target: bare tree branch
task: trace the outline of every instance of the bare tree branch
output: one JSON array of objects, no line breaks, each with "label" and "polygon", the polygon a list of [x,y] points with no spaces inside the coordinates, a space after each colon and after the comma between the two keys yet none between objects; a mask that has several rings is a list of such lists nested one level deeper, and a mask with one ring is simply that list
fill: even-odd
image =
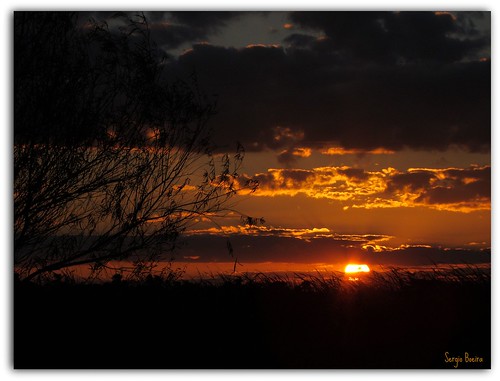
[{"label": "bare tree branch", "polygon": [[222,212],[230,199],[240,190],[234,186],[245,151],[239,146],[232,160],[228,155],[218,158],[213,157],[208,121],[215,111],[215,105],[200,92],[196,84],[162,78],[163,57],[150,39],[147,19],[141,14],[136,21],[122,15],[119,29],[97,22],[82,23],[73,13],[55,12],[15,12],[15,110],[14,189],[15,265],[19,274],[28,279],[71,266],[87,264],[104,265],[111,260],[143,256],[154,259],[172,249],[177,238],[195,216]]}]

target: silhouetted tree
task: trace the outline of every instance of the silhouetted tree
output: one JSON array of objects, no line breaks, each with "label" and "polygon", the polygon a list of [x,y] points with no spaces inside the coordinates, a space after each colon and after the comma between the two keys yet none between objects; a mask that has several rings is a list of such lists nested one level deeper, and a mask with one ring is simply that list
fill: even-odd
[{"label": "silhouetted tree", "polygon": [[[237,190],[235,178],[243,157],[243,151],[240,146],[234,156],[213,156],[207,122],[214,111],[214,105],[198,89],[195,81],[187,82],[165,78],[162,69],[166,58],[150,39],[148,22],[142,14],[133,19],[123,14],[117,15],[110,25],[102,22],[79,20],[77,13],[53,12],[16,12],[14,19],[14,123],[14,250],[16,271],[24,278],[31,279],[46,273],[76,265],[89,264],[97,268],[114,259],[137,258],[152,260],[172,249],[178,236],[195,217],[212,215],[222,211]],[[257,185],[249,182],[248,187],[252,189]]]}]

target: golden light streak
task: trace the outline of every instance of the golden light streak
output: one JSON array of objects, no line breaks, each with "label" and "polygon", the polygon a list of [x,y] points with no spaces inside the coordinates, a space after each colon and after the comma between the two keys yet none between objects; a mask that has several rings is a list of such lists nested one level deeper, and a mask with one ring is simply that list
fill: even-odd
[{"label": "golden light streak", "polygon": [[395,237],[392,236],[379,234],[346,234],[336,233],[325,227],[317,228],[287,228],[268,226],[240,225],[223,225],[225,226],[203,228],[195,229],[191,229],[185,232],[188,235],[235,235],[258,236],[269,237],[267,236],[278,237],[293,238],[306,241],[319,238],[327,238],[336,241],[349,243],[370,244],[376,245],[378,242],[387,241]]},{"label": "golden light streak", "polygon": [[282,46],[279,44],[249,44],[244,47],[248,49],[255,48],[279,48]]},{"label": "golden light streak", "polygon": [[320,152],[324,155],[349,155],[347,154],[356,155],[371,154],[375,155],[388,154],[394,154],[395,151],[382,148],[378,148],[370,150],[358,149],[348,149],[340,147],[331,147]]}]

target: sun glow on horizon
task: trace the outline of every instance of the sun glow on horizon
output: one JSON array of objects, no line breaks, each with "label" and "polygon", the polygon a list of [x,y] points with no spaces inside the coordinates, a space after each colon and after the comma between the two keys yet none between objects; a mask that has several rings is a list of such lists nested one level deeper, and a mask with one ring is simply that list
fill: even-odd
[{"label": "sun glow on horizon", "polygon": [[344,271],[346,273],[366,273],[370,272],[370,269],[368,265],[364,264],[347,264]]}]

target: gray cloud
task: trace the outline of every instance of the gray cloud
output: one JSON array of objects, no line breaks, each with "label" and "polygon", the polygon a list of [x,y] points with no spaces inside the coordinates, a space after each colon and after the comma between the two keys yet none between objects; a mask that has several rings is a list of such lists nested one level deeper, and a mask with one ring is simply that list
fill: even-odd
[{"label": "gray cloud", "polygon": [[[450,62],[459,60],[472,55],[489,43],[489,37],[480,33],[473,22],[466,22],[471,19],[471,14],[462,16],[459,23],[455,14],[445,12],[292,12],[290,16],[293,23],[305,28],[323,31],[332,49],[339,51],[352,60],[361,60],[365,63],[371,61],[387,63],[407,62],[438,61]],[[304,39],[294,38],[293,43],[303,43]]]},{"label": "gray cloud", "polygon": [[151,32],[151,37],[159,46],[168,51],[179,47],[184,44],[190,44],[207,38],[212,34],[217,33],[226,26],[229,21],[236,19],[241,16],[242,12],[230,11],[178,11],[172,12],[168,11],[162,12],[136,12],[132,11],[126,12],[118,12],[100,11],[98,12],[80,12],[80,20],[85,21],[91,18],[100,21],[106,21],[112,25],[121,23],[115,17],[122,13],[133,19],[138,15],[144,14],[148,22]]},{"label": "gray cloud", "polygon": [[[275,150],[282,165],[291,165],[301,156],[296,154],[298,148],[324,149],[333,146],[362,150],[389,149],[445,150],[453,145],[475,152],[489,152],[491,139],[491,65],[489,60],[490,40],[490,16],[488,12],[399,12],[290,12],[289,17],[294,26],[280,46],[256,45],[238,49],[197,43],[216,33],[223,33],[228,24],[249,13],[241,12],[147,12],[152,36],[162,48],[168,51],[184,46],[193,48],[177,58],[171,56],[165,68],[165,78],[189,78],[195,71],[201,89],[210,97],[217,96],[218,113],[211,121],[214,131],[214,139],[222,151],[230,149],[239,140],[248,151]],[[112,12],[81,12],[80,19],[94,18],[112,21]]]},{"label": "gray cloud", "polygon": [[293,146],[320,148],[337,145],[349,148],[369,149],[384,148],[398,151],[404,148],[445,150],[451,145],[457,145],[474,152],[488,152],[490,145],[490,115],[491,69],[490,62],[460,62],[443,64],[429,63],[400,66],[380,65],[365,67],[339,64],[337,56],[303,49],[285,49],[278,47],[253,47],[239,50],[206,45],[197,45],[167,68],[170,76],[184,76],[196,71],[201,87],[209,93],[218,95],[218,114],[213,120],[216,141],[224,148],[239,139],[248,150],[261,150],[267,148],[283,151],[283,145],[274,141],[276,127],[303,132],[303,137],[295,142]]},{"label": "gray cloud", "polygon": [[[275,235],[267,236],[231,235],[230,241],[239,262],[245,265],[257,262],[325,263],[332,264],[344,264],[357,261],[371,265],[400,266],[406,267],[424,265],[447,264],[478,264],[491,262],[491,250],[478,250],[454,248],[442,248],[426,246],[403,246],[396,248],[383,249],[376,252],[369,248],[361,249],[362,243],[358,241],[338,240],[331,238],[319,238],[309,241]],[[195,262],[230,262],[235,260],[228,253],[226,243],[228,238],[214,235],[189,236],[178,250],[176,256],[180,260]],[[245,271],[243,266],[239,271]]]}]

